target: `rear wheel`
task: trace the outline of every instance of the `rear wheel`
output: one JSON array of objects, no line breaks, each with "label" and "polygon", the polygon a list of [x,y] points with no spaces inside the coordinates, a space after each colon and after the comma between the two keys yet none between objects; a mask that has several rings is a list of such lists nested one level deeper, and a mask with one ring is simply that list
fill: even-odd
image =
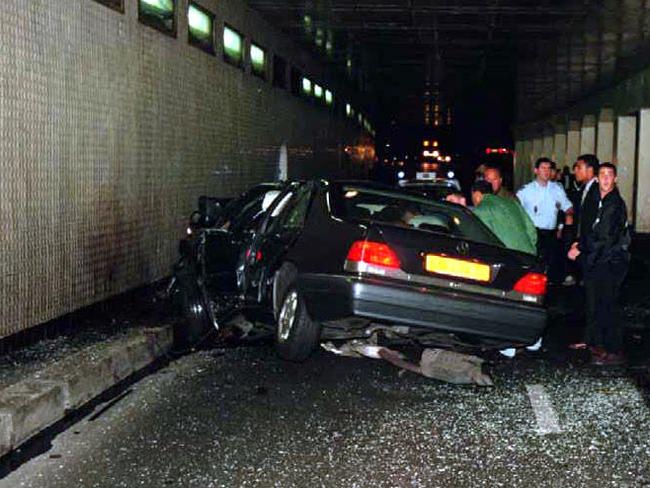
[{"label": "rear wheel", "polygon": [[294,287],[289,287],[282,301],[278,314],[275,338],[278,354],[284,359],[292,361],[305,361],[315,349],[320,338],[321,330],[320,324],[309,317],[304,301],[298,292]]}]

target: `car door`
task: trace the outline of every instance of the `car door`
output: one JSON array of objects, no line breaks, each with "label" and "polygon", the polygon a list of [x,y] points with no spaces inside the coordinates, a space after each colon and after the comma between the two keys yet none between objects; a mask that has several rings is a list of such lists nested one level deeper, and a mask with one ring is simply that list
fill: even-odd
[{"label": "car door", "polygon": [[247,301],[252,304],[264,304],[268,298],[268,287],[276,270],[280,266],[287,251],[300,234],[304,226],[314,193],[314,182],[307,182],[295,187],[291,188],[284,194],[278,197],[268,212],[262,225],[246,253],[242,284]]},{"label": "car door", "polygon": [[226,294],[235,294],[239,292],[237,280],[237,273],[242,261],[244,254],[255,234],[256,230],[263,220],[266,211],[265,200],[280,193],[276,190],[270,190],[264,193],[259,193],[239,205],[238,211],[220,228],[206,230],[202,237],[200,261],[204,283],[210,296],[218,296]]}]

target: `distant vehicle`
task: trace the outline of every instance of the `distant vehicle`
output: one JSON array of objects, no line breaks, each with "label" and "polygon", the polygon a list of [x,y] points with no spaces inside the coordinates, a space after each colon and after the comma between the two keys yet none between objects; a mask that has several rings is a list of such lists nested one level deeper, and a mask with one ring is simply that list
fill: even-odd
[{"label": "distant vehicle", "polygon": [[190,324],[206,327],[219,324],[224,315],[235,311],[255,314],[273,323],[278,354],[287,360],[305,360],[320,341],[364,337],[378,331],[386,338],[407,338],[422,344],[454,345],[501,349],[533,344],[541,336],[546,324],[545,294],[546,282],[542,263],[534,256],[509,250],[466,208],[417,196],[403,190],[387,189],[371,184],[319,180],[287,185],[273,200],[257,226],[244,225],[245,240],[235,237],[232,229],[205,230],[193,255],[189,255],[183,285],[191,291],[182,294],[196,298],[186,308]]},{"label": "distant vehicle", "polygon": [[458,180],[451,178],[447,179],[439,178],[433,178],[429,179],[403,180],[398,182],[398,186],[412,193],[438,201],[444,201],[448,195],[461,192],[461,186]]}]

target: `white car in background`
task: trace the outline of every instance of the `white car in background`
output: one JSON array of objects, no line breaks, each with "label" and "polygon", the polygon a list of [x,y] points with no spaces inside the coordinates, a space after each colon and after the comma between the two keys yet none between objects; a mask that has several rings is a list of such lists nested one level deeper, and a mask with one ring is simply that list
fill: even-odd
[{"label": "white car in background", "polygon": [[407,180],[405,179],[398,181],[398,186],[415,194],[438,201],[444,201],[448,195],[461,192],[461,187],[460,183],[452,171],[448,171],[448,178],[438,178],[436,173],[416,173],[416,179]]}]

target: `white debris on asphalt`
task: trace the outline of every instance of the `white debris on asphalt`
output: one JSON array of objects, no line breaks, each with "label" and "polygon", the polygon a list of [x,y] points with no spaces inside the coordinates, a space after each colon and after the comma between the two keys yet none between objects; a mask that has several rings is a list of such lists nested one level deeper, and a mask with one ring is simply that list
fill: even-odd
[{"label": "white debris on asphalt", "polygon": [[455,384],[476,384],[482,386],[493,386],[493,382],[489,376],[482,372],[483,359],[470,355],[434,348],[425,349],[422,354],[419,365],[407,361],[404,355],[394,350],[355,339],[347,342],[338,348],[331,342],[321,344],[321,348],[338,355],[352,357],[367,357],[377,359],[382,359],[402,369],[414,372],[427,377]]},{"label": "white debris on asphalt", "polygon": [[551,400],[545,389],[542,385],[537,384],[533,385],[526,385],[528,396],[536,418],[538,428],[537,432],[542,435],[562,432],[559,421]]}]

